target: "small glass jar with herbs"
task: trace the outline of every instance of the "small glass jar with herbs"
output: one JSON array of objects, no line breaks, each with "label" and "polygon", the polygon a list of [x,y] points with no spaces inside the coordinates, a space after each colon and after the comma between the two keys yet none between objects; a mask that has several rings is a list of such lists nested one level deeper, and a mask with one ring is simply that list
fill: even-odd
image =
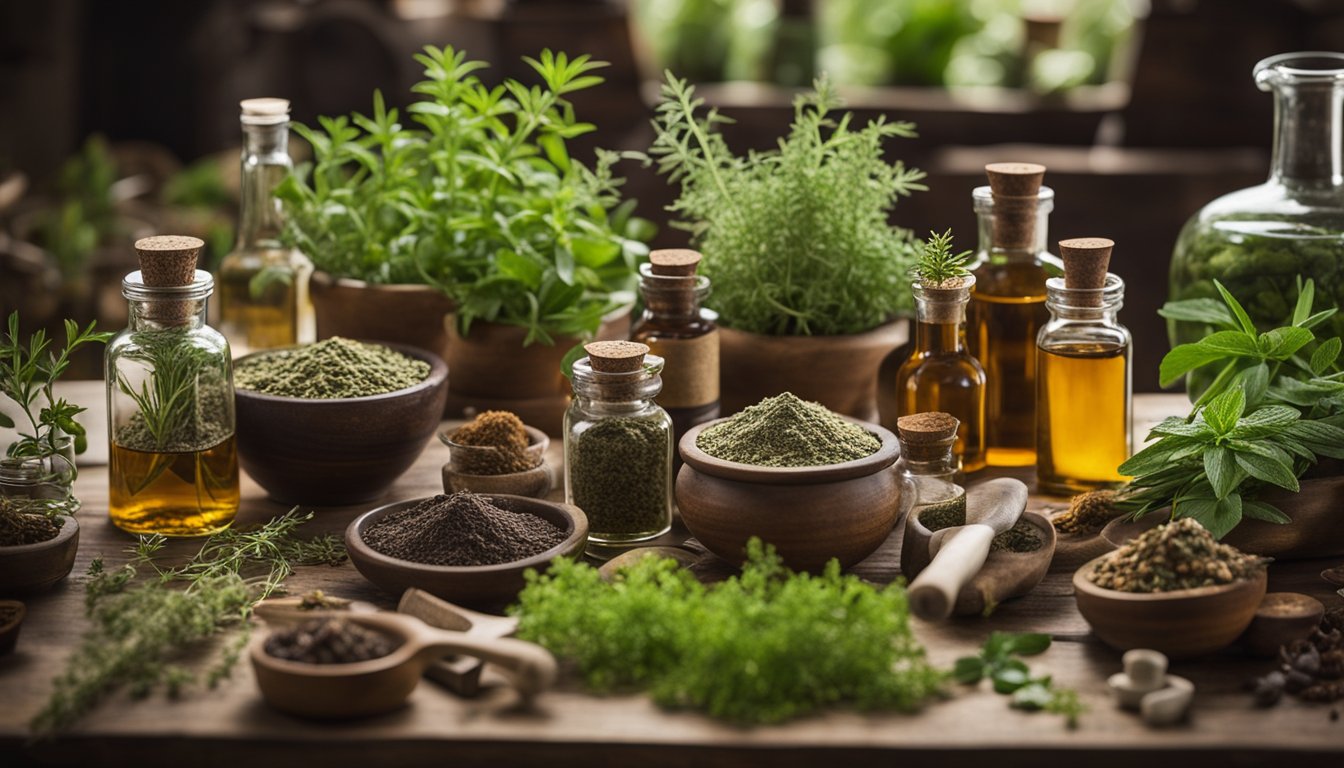
[{"label": "small glass jar with herbs", "polygon": [[582,509],[589,519],[590,541],[602,544],[619,544],[652,539],[670,530],[672,514],[672,467],[673,433],[671,417],[652,400],[661,390],[662,359],[649,353],[648,346],[634,342],[608,341],[586,344],[588,355],[574,363],[572,380],[574,399],[564,417],[566,502]]}]

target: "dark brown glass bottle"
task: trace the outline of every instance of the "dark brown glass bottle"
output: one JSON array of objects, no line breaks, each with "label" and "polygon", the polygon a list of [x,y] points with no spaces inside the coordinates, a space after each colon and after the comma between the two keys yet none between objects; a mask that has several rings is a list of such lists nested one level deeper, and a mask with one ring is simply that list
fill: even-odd
[{"label": "dark brown glass bottle", "polygon": [[701,308],[701,302],[709,294],[709,278],[695,274],[701,255],[695,251],[684,249],[667,249],[651,252],[650,263],[641,266],[640,290],[646,307],[632,328],[631,340],[650,346],[651,353],[664,359],[663,388],[655,400],[671,417],[677,442],[693,426],[720,417],[719,373],[719,336],[714,314]]}]

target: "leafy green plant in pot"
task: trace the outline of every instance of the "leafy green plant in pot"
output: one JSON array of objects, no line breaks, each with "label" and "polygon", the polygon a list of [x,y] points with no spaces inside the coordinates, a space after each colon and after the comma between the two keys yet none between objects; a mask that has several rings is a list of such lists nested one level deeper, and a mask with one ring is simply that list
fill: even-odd
[{"label": "leafy green plant in pot", "polygon": [[[634,201],[622,202],[612,168],[619,155],[600,151],[592,168],[571,157],[565,142],[595,129],[577,118],[567,95],[602,83],[592,72],[605,64],[548,50],[526,61],[542,81],[534,86],[512,79],[490,88],[473,73],[486,66],[451,48],[429,47],[415,57],[424,67],[425,79],[412,88],[419,98],[407,108],[411,126],[375,92],[372,114],[320,119],[320,130],[297,124],[294,130],[313,145],[314,163],[283,182],[276,191],[287,213],[287,240],[303,250],[328,277],[360,280],[372,287],[418,285],[437,289],[456,309],[447,327],[451,398],[458,406],[508,407],[521,399],[549,409],[558,429],[565,390],[559,371],[560,358],[579,340],[622,333],[609,320],[631,299],[637,260],[646,254],[650,224],[632,216]],[[314,291],[321,326],[321,289]]]},{"label": "leafy green plant in pot", "polygon": [[73,457],[85,449],[85,430],[75,419],[85,409],[55,396],[54,385],[70,365],[70,355],[84,345],[105,342],[112,334],[95,332],[93,323],[82,329],[72,321],[65,320],[65,346],[58,352],[52,349],[52,342],[40,329],[23,342],[20,337],[18,312],[9,314],[7,333],[0,340],[0,393],[17,408],[18,414],[11,417],[12,410],[0,410],[0,427],[17,430],[17,439],[10,443],[0,461],[0,591],[25,591],[48,587],[64,578],[71,569],[78,544],[78,526],[74,516],[80,504],[73,494],[73,484],[77,473]]},{"label": "leafy green plant in pot", "polygon": [[852,114],[837,115],[839,100],[826,79],[816,80],[813,91],[796,98],[791,128],[775,150],[735,155],[717,128],[730,120],[696,98],[692,87],[668,73],[655,122],[657,136],[649,152],[659,171],[681,187],[680,197],[670,208],[705,257],[701,271],[714,282],[708,305],[720,314],[722,399],[725,414],[786,390],[842,413],[870,419],[875,417],[876,372],[883,357],[905,339],[905,327],[894,318],[910,301],[908,270],[919,248],[910,233],[887,223],[897,199],[921,189],[922,172],[885,159],[884,145],[890,138],[915,136],[912,124],[877,119],[860,128],[852,125]]}]

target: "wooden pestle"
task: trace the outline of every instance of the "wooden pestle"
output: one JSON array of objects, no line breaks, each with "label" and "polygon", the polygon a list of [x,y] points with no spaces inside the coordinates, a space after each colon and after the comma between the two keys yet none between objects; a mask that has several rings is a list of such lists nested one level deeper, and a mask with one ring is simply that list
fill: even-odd
[{"label": "wooden pestle", "polygon": [[910,606],[916,616],[928,620],[943,620],[951,615],[959,592],[983,567],[995,536],[1012,528],[1025,510],[1028,499],[1028,487],[1020,481],[1009,478],[1000,478],[985,482],[969,490],[966,497],[966,524],[935,531],[930,540],[930,562],[911,583],[909,590]]}]

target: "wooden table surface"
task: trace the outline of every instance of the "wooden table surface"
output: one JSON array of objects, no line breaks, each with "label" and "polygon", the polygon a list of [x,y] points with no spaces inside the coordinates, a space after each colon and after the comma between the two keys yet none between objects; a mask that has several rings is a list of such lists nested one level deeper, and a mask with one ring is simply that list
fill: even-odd
[{"label": "wooden table surface", "polygon": [[[1344,765],[1344,722],[1331,719],[1331,707],[1286,701],[1272,710],[1255,710],[1241,685],[1273,664],[1229,652],[1197,662],[1175,662],[1171,670],[1196,682],[1197,693],[1193,718],[1182,726],[1150,731],[1133,715],[1116,710],[1107,696],[1106,677],[1120,669],[1119,655],[1096,641],[1074,605],[1069,573],[1051,573],[1031,595],[1000,606],[993,616],[935,625],[916,621],[915,630],[934,662],[944,666],[976,649],[992,630],[1049,632],[1056,641],[1048,652],[1030,660],[1031,668],[1077,689],[1089,710],[1077,731],[1067,730],[1059,716],[1018,712],[987,688],[950,687],[950,699],[929,704],[919,715],[863,714],[840,710],[772,727],[735,728],[692,713],[664,712],[640,695],[589,697],[571,680],[539,700],[536,710],[517,711],[510,691],[497,688],[474,700],[463,700],[424,680],[404,710],[376,718],[337,724],[310,723],[275,712],[262,703],[246,659],[216,690],[191,689],[176,701],[157,694],[139,702],[119,693],[59,739],[27,745],[27,721],[40,708],[86,625],[82,610],[84,571],[96,555],[116,566],[133,539],[106,522],[107,470],[94,466],[82,471],[75,490],[83,502],[79,558],[70,580],[31,601],[17,652],[0,660],[0,766],[33,761],[86,765],[290,766],[296,759],[321,768],[375,765],[605,765],[619,762],[639,766],[836,765],[983,765],[989,749],[996,765],[1082,762],[1086,765]],[[348,566],[300,568],[288,582],[292,592],[316,588],[393,607],[395,596],[379,592]],[[388,493],[388,501],[438,493],[447,449],[433,439],[417,463]],[[1270,591],[1307,591],[1333,606],[1340,600],[1316,574],[1331,562],[1277,563],[1270,568]],[[1137,396],[1136,435],[1141,439],[1149,423],[1186,408],[1180,395]],[[897,576],[899,547],[895,536],[855,570],[867,578],[883,583]],[[240,523],[259,521],[284,511],[244,476]],[[368,506],[319,509],[311,530],[338,533]],[[83,384],[69,394],[82,403],[99,403],[101,385]],[[196,545],[178,540],[170,551],[189,554]],[[1033,509],[1060,503],[1059,499],[1033,497]],[[551,461],[560,461],[559,446],[553,443]]]}]

